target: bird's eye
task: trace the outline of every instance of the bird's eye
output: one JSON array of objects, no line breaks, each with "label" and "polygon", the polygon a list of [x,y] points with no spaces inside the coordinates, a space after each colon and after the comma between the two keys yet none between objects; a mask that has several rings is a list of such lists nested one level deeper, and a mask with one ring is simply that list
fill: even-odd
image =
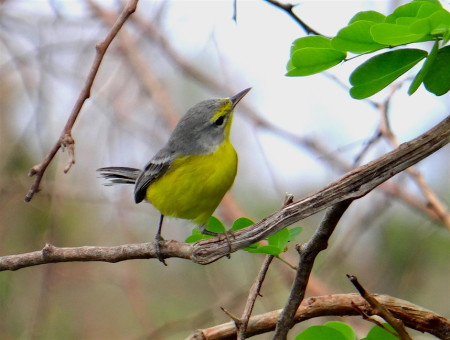
[{"label": "bird's eye", "polygon": [[215,122],[214,122],[217,126],[221,126],[224,122],[224,116],[220,116],[220,118],[219,116]]}]

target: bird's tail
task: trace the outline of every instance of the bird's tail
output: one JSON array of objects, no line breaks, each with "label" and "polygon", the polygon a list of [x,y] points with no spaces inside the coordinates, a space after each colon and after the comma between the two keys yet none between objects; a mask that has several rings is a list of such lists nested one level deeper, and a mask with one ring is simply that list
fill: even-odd
[{"label": "bird's tail", "polygon": [[138,177],[141,172],[141,170],[135,168],[123,167],[106,167],[97,169],[101,177],[102,177],[108,181],[103,185],[126,184],[135,184]]}]

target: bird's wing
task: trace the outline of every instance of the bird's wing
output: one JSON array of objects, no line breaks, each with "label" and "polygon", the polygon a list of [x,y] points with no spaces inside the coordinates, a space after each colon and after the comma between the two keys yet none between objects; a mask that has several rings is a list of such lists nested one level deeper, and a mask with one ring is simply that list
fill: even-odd
[{"label": "bird's wing", "polygon": [[145,167],[143,171],[140,174],[136,181],[134,193],[136,203],[140,203],[145,198],[147,189],[149,185],[164,174],[172,164],[174,157],[169,153],[162,150],[156,154]]}]

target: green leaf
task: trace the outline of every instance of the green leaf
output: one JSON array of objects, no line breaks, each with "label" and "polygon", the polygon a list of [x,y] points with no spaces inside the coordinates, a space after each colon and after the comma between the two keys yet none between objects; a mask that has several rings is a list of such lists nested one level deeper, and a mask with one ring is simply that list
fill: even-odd
[{"label": "green leaf", "polygon": [[291,53],[295,52],[296,50],[308,47],[321,48],[331,48],[331,40],[328,38],[321,36],[310,36],[306,37],[303,37],[298,39],[293,42],[291,49]]},{"label": "green leaf", "polygon": [[[207,223],[206,229],[213,232],[218,233],[222,233],[226,231],[226,228],[222,222],[217,218],[213,216],[211,216]],[[200,240],[214,237],[215,236],[202,234],[196,227],[192,231],[191,235],[186,238],[185,241],[187,243],[192,243],[196,242]]]},{"label": "green leaf", "polygon": [[438,6],[442,8],[442,5],[440,1],[438,0],[414,0],[412,1],[417,1],[428,2]]},{"label": "green leaf", "polygon": [[362,11],[353,16],[349,22],[349,25],[355,22],[360,21],[368,21],[376,23],[381,23],[385,21],[385,15],[375,11]]},{"label": "green leaf", "polygon": [[330,327],[322,326],[311,326],[306,329],[295,337],[295,340],[331,340],[329,339],[336,340],[347,340],[343,334],[337,330]]},{"label": "green leaf", "polygon": [[424,79],[428,73],[436,58],[438,53],[439,47],[439,41],[436,41],[432,49],[426,59],[424,64],[412,82],[408,90],[408,94],[411,95],[417,90],[422,83]]},{"label": "green leaf", "polygon": [[376,22],[363,20],[359,20],[340,30],[336,36],[332,40],[332,45],[335,49],[343,51],[348,51],[356,53],[363,53],[372,52],[387,46],[374,41],[371,34],[371,27],[376,24]]},{"label": "green leaf", "polygon": [[191,235],[186,238],[185,241],[187,243],[193,243],[206,238],[213,237],[211,236],[202,234],[197,228],[194,228],[192,231]]},{"label": "green leaf", "polygon": [[437,37],[445,35],[445,32],[450,29],[450,13],[444,9],[440,9],[428,17],[415,21],[410,27],[411,32],[419,34],[430,35],[437,35]]},{"label": "green leaf", "polygon": [[226,228],[222,222],[217,218],[213,216],[211,216],[207,223],[207,225],[206,229],[209,231],[217,233],[222,233],[226,231]]},{"label": "green leaf", "polygon": [[336,65],[346,58],[346,53],[330,48],[315,48],[307,47],[295,51],[291,58],[292,64],[295,68],[287,72],[287,76],[306,76],[321,72]]},{"label": "green leaf", "polygon": [[438,96],[440,96],[450,91],[450,46],[447,46],[440,49],[437,54],[436,58],[430,67],[423,81],[426,89],[431,92]]},{"label": "green leaf", "polygon": [[206,235],[198,234],[200,235],[192,235],[188,236],[185,240],[185,243],[194,243],[201,240],[205,238],[204,236],[208,236]]},{"label": "green leaf", "polygon": [[426,57],[427,52],[419,49],[401,49],[393,51],[387,52],[376,56],[370,59],[354,70],[350,77],[350,82],[353,86],[350,90],[351,96],[356,99],[361,99],[366,98],[378,92],[384,88],[415,65],[421,60]]},{"label": "green leaf", "polygon": [[288,64],[287,62],[286,68],[288,72],[295,69],[295,67],[292,63],[291,59],[289,59]]},{"label": "green leaf", "polygon": [[280,248],[280,253],[283,252],[286,247],[289,240],[289,238],[290,234],[288,229],[286,228],[285,228],[272,235],[267,238],[269,245],[276,246],[279,250]]},{"label": "green leaf", "polygon": [[[386,17],[385,22],[388,23],[399,23],[398,19],[407,17],[414,18],[423,18],[429,15],[435,11],[441,8],[440,3],[438,6],[436,3],[429,1],[413,1],[407,4],[397,7],[394,12]],[[402,22],[403,18],[399,21]]]},{"label": "green leaf", "polygon": [[243,217],[236,219],[233,223],[231,230],[234,231],[253,225],[255,223],[251,219]]},{"label": "green leaf", "polygon": [[266,245],[262,246],[259,246],[255,248],[251,247],[243,248],[247,251],[251,253],[260,253],[277,256],[282,252],[278,247],[270,245]]},{"label": "green leaf", "polygon": [[400,25],[398,24],[383,23],[379,24],[374,24],[371,28],[370,32],[375,42],[382,44],[393,46],[401,45],[409,43],[421,41],[424,36],[424,34],[419,33],[419,34],[411,32],[409,26]]},{"label": "green leaf", "polygon": [[[382,328],[376,325],[369,332],[365,338],[361,339],[362,340],[398,340],[398,338],[389,332]],[[385,323],[382,325],[393,331],[393,329],[389,324]]]},{"label": "green leaf", "polygon": [[335,321],[331,321],[326,323],[325,322],[324,326],[332,328],[340,332],[344,336],[346,340],[355,340],[356,336],[354,330],[348,324],[341,322]]},{"label": "green leaf", "polygon": [[290,229],[289,230],[289,241],[292,241],[302,232],[303,228],[301,227],[294,227]]}]

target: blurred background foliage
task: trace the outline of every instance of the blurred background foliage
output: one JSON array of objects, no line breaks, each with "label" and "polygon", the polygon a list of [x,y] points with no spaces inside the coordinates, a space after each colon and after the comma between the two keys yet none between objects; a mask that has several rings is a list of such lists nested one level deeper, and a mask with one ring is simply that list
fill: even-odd
[{"label": "blurred background foliage", "polygon": [[[159,214],[148,204],[134,205],[131,187],[103,187],[94,170],[109,165],[142,166],[163,145],[178,116],[203,98],[229,96],[246,87],[254,86],[235,118],[232,138],[240,156],[240,169],[232,192],[215,214],[228,224],[240,215],[259,220],[280,207],[286,191],[294,194],[297,199],[322,187],[345,171],[333,161],[333,157],[350,166],[377,128],[380,115],[370,103],[352,101],[334,78],[321,76],[292,80],[283,76],[291,41],[305,33],[285,15],[263,1],[238,1],[237,23],[232,21],[233,1],[140,1],[138,11],[109,49],[93,87],[92,98],[86,103],[72,133],[76,141],[76,163],[67,175],[63,173],[68,153],[58,153],[44,177],[41,190],[29,204],[22,201],[33,180],[26,176],[32,165],[39,163],[59,136],[93,60],[96,45],[109,30],[108,18],[115,18],[122,4],[118,1],[3,1],[0,7],[0,256],[40,250],[47,241],[59,246],[108,245],[152,241]],[[62,263],[0,273],[0,339],[182,339],[196,329],[230,321],[218,307],[222,306],[239,316],[264,256],[238,252],[209,266],[201,266],[179,259],[168,259],[168,268],[155,261],[130,261],[116,264],[96,263]],[[393,295],[447,316],[450,312],[448,297],[450,236],[444,225],[379,189],[353,204],[340,223],[327,251],[319,256],[308,290],[310,296],[354,291],[344,274],[356,274],[371,292]],[[408,99],[402,87],[389,103],[394,132],[401,142],[414,137],[445,117],[449,107],[449,97],[435,98],[424,91]],[[280,261],[275,261],[262,288],[263,297],[257,300],[255,314],[283,307],[294,272]],[[448,207],[450,203],[449,146],[418,165],[428,185]],[[189,222],[167,219],[163,233],[166,239],[184,240],[193,227]],[[393,180],[405,193],[425,206],[426,202],[410,177],[403,173]],[[305,2],[304,13],[310,25],[323,32],[329,19],[317,15]],[[297,242],[305,242],[321,220],[322,214],[301,221],[304,230]],[[379,142],[363,157],[363,163],[392,149],[387,143]],[[357,10],[392,6],[398,3],[361,1]],[[353,318],[346,319],[361,335],[372,326]],[[228,29],[237,51],[220,39]],[[293,247],[283,257],[294,265],[297,261]],[[326,147],[325,152],[309,147],[303,139]],[[314,320],[297,326],[297,330],[325,320]],[[356,13],[352,6],[337,24]],[[344,64],[336,76],[346,82]],[[334,11],[333,4],[321,1],[319,5]],[[374,100],[383,101],[390,95],[387,91]],[[195,70],[214,80],[213,84],[199,76]],[[167,43],[179,60],[171,58]],[[269,339],[271,335],[260,335],[257,339]],[[272,56],[267,50],[280,52]],[[428,338],[415,333],[417,339]]]}]

